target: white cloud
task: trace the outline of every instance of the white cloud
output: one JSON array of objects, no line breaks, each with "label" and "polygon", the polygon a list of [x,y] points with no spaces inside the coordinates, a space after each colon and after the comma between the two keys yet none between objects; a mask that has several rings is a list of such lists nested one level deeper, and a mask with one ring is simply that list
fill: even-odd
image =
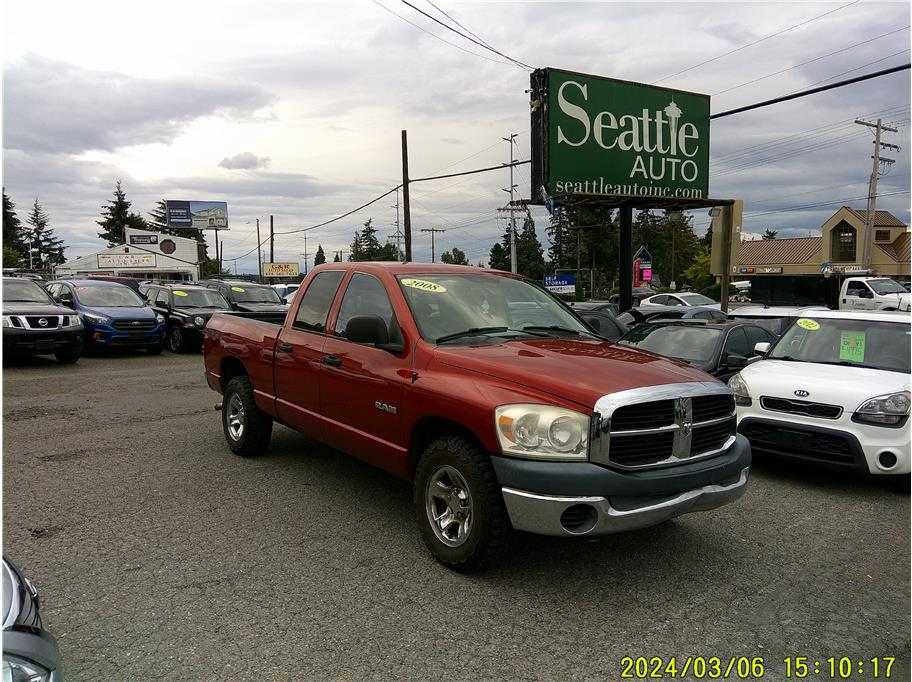
[{"label": "white cloud", "polygon": [[223,168],[230,169],[242,169],[247,170],[267,167],[270,162],[270,157],[259,157],[251,152],[243,152],[230,157],[225,157],[218,165]]}]

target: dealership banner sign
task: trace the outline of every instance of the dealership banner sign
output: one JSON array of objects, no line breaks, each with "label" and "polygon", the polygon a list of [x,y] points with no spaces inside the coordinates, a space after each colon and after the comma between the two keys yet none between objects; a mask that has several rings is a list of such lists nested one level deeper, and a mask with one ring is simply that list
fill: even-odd
[{"label": "dealership banner sign", "polygon": [[269,263],[263,263],[263,277],[284,278],[297,277],[299,274],[299,264],[296,262],[273,262]]},{"label": "dealership banner sign", "polygon": [[98,268],[116,268],[139,267],[156,267],[156,259],[155,255],[149,254],[97,254]]},{"label": "dealership banner sign", "polygon": [[175,228],[210,229],[216,229],[221,230],[228,229],[228,211],[226,202],[212,201],[175,201],[167,200],[166,205],[166,217],[168,227]]},{"label": "dealership banner sign", "polygon": [[690,199],[708,198],[710,96],[706,95],[548,68],[535,71],[531,76],[533,201],[544,202],[550,197],[571,195],[626,196]]}]

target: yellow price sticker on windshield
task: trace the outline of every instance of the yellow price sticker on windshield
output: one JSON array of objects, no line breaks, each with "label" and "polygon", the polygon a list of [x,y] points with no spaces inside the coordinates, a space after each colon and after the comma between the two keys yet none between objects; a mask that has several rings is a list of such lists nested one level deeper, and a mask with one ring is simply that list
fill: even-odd
[{"label": "yellow price sticker on windshield", "polygon": [[236,292],[243,293],[245,292],[245,289],[241,287],[231,287],[231,290]]},{"label": "yellow price sticker on windshield", "polygon": [[174,290],[172,293],[177,296],[187,297],[188,295],[185,291]]},{"label": "yellow price sticker on windshield", "polygon": [[442,293],[446,292],[446,288],[436,283],[424,280],[409,278],[401,280],[402,285],[412,288],[433,293]]},{"label": "yellow price sticker on windshield", "polygon": [[840,346],[840,360],[855,362],[864,362],[865,348],[865,340],[866,336],[865,331],[845,331],[841,331]]},{"label": "yellow price sticker on windshield", "polygon": [[820,324],[814,320],[810,319],[802,318],[797,321],[797,325],[802,328],[808,330],[812,330],[812,331],[820,329]]}]

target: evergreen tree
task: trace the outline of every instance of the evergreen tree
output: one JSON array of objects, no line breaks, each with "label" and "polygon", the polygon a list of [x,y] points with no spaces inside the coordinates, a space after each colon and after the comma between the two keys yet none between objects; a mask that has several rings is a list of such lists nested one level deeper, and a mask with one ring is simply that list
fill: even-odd
[{"label": "evergreen tree", "polygon": [[511,271],[511,259],[509,247],[505,248],[502,243],[498,242],[491,248],[489,256],[489,268],[506,271]]},{"label": "evergreen tree", "polygon": [[321,245],[318,244],[318,248],[315,254],[313,264],[315,266],[326,263],[326,257]]},{"label": "evergreen tree", "polygon": [[762,236],[762,240],[772,240],[777,239],[778,231],[767,228]]},{"label": "evergreen tree", "polygon": [[568,249],[570,248],[571,236],[570,232],[571,228],[568,213],[565,207],[556,207],[550,217],[547,232],[550,244],[548,252],[553,269],[568,268]]},{"label": "evergreen tree", "polygon": [[102,232],[98,233],[99,238],[106,240],[109,247],[125,243],[125,235],[124,228],[146,229],[146,222],[140,215],[130,212],[131,202],[127,201],[119,179],[115,184],[114,201],[109,201],[107,205],[102,207],[102,214],[103,220],[95,222],[102,228]]},{"label": "evergreen tree", "polygon": [[517,257],[517,269],[519,273],[535,280],[542,280],[545,273],[545,264],[543,254],[543,248],[537,236],[534,221],[530,216],[526,216],[521,230],[517,237],[516,243]]},{"label": "evergreen tree", "polygon": [[363,229],[355,234],[350,249],[349,261],[353,262],[368,261],[391,261],[400,260],[401,253],[394,244],[381,245],[377,236],[377,230],[372,225],[372,217],[363,224]]},{"label": "evergreen tree", "polygon": [[6,193],[4,186],[3,194],[2,234],[3,250],[3,267],[20,267],[23,256],[27,256],[25,244],[23,242],[23,228],[20,220],[15,211],[15,204]]},{"label": "evergreen tree", "polygon": [[446,264],[465,265],[470,265],[464,252],[454,246],[451,251],[446,251],[441,254],[441,261]]},{"label": "evergreen tree", "polygon": [[63,240],[56,238],[53,231],[49,226],[49,219],[47,213],[42,209],[36,197],[32,210],[27,219],[26,239],[32,248],[33,256],[31,267],[37,269],[46,270],[57,264],[63,263],[65,259],[63,253],[64,249]]},{"label": "evergreen tree", "polygon": [[334,256],[333,262],[341,262],[341,252],[336,252]]}]

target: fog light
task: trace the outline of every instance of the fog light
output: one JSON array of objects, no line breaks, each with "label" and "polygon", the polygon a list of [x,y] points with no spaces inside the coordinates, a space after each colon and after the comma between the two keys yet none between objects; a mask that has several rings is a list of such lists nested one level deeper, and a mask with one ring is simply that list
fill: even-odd
[{"label": "fog light", "polygon": [[878,462],[883,469],[890,469],[894,467],[898,461],[897,457],[894,453],[887,451],[878,454]]},{"label": "fog light", "polygon": [[594,507],[587,504],[576,504],[565,509],[561,516],[560,521],[563,528],[568,532],[574,534],[584,534],[592,530],[597,523],[598,515]]},{"label": "fog light", "polygon": [[94,332],[92,336],[93,340],[98,341],[102,339],[102,334],[99,332]]}]

